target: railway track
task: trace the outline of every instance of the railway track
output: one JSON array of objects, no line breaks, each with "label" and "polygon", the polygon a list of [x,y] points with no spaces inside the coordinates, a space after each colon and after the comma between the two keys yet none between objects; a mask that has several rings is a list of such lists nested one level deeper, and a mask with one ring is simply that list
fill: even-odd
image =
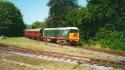
[{"label": "railway track", "polygon": [[[68,48],[74,48],[80,50],[88,50],[92,51],[105,53],[115,55],[121,56],[125,57],[125,52],[116,51],[108,50],[101,49],[93,48],[88,48],[80,46],[71,46],[63,45],[52,43],[47,43],[48,46],[54,46]],[[46,44],[45,42],[44,44]]]},{"label": "railway track", "polygon": [[[70,60],[72,63],[74,61],[79,64],[87,63],[92,65],[96,64],[95,65],[101,66],[110,67],[122,68],[124,70],[125,69],[124,65],[125,67],[125,62],[118,62],[120,63],[111,62],[103,60],[97,60],[86,57],[78,56],[74,55],[70,55],[61,53],[53,52],[46,51],[34,50],[25,48],[13,47],[8,46],[4,45],[2,46],[0,46],[0,49],[7,51],[17,52],[25,54],[28,54],[33,55],[31,54],[35,55],[33,54],[38,55],[39,55],[55,58],[60,59],[64,59],[64,62],[66,60]],[[5,46],[7,47],[2,47]]]}]

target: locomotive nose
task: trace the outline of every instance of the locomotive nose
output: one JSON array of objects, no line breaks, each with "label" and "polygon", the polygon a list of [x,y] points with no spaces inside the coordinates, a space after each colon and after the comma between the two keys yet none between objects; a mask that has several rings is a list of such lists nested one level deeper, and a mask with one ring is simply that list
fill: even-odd
[{"label": "locomotive nose", "polygon": [[76,34],[73,34],[73,37],[78,37],[78,33],[74,33]]},{"label": "locomotive nose", "polygon": [[70,41],[79,41],[79,33],[70,33],[69,38]]}]

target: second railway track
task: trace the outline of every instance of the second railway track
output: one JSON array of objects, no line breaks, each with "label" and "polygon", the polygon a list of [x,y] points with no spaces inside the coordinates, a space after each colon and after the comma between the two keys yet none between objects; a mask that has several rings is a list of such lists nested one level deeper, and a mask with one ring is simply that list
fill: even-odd
[{"label": "second railway track", "polygon": [[49,58],[56,59],[54,58],[59,59],[63,59],[63,61],[67,61],[67,60],[71,62],[74,62],[80,64],[87,63],[93,65],[94,64],[99,66],[112,67],[121,68],[125,69],[124,64],[125,66],[125,62],[120,62],[118,63],[105,61],[103,60],[94,60],[90,58],[81,56],[72,55],[66,54],[55,52],[44,51],[38,50],[34,50],[25,48],[13,47],[8,46],[10,47],[7,46],[5,47],[0,46],[0,49],[7,51],[20,53],[32,55],[38,55],[45,56]]}]

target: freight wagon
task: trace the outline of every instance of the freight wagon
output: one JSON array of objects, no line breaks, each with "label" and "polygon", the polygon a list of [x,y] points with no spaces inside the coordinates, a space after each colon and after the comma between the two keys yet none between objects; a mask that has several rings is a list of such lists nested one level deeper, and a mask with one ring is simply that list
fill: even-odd
[{"label": "freight wagon", "polygon": [[47,28],[41,29],[43,28],[39,29],[28,29],[24,30],[24,33],[25,37],[36,39],[37,39],[49,42],[55,42],[61,44],[69,44],[74,45],[78,43],[79,39],[79,29],[76,27],[64,27],[60,28]]}]

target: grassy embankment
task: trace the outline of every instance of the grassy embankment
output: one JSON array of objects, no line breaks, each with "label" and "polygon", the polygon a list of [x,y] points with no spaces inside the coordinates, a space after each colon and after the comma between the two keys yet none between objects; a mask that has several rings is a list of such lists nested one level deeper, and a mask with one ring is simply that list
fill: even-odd
[{"label": "grassy embankment", "polygon": [[11,38],[1,39],[0,42],[2,44],[13,45],[17,45],[15,46],[20,47],[27,48],[37,50],[43,50],[53,52],[65,53],[66,54],[74,55],[88,57],[94,59],[99,59],[111,61],[119,61],[119,58],[115,58],[115,55],[114,57],[110,56],[106,56],[108,55],[104,56],[103,54],[91,52],[92,51],[80,50],[72,48],[66,48],[51,46],[51,47],[47,45],[46,46],[43,42],[29,39],[23,37],[19,37],[17,38],[13,37]]}]

